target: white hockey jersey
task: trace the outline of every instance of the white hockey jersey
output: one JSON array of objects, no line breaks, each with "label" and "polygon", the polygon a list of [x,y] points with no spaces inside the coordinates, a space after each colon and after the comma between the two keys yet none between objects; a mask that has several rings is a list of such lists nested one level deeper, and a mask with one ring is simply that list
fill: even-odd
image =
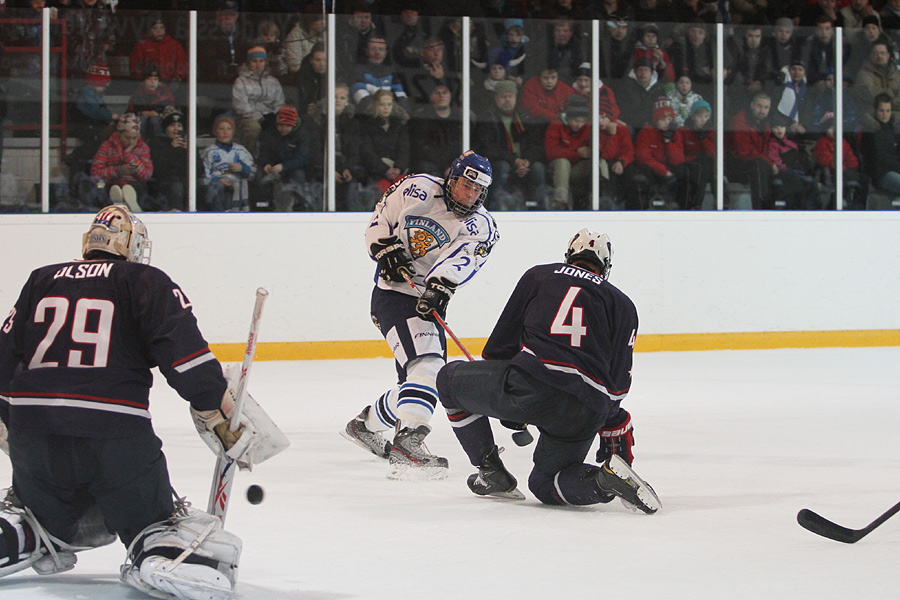
[{"label": "white hockey jersey", "polygon": [[[366,245],[371,257],[371,245],[380,239],[396,235],[405,246],[412,259],[415,271],[414,282],[421,293],[428,278],[443,277],[461,286],[472,278],[486,261],[493,246],[499,239],[496,222],[483,206],[463,221],[448,209],[444,201],[444,179],[425,174],[416,174],[405,177],[392,185],[377,204],[365,234]],[[385,281],[376,274],[376,283],[381,288],[415,296],[415,291],[405,282],[398,283]]]}]

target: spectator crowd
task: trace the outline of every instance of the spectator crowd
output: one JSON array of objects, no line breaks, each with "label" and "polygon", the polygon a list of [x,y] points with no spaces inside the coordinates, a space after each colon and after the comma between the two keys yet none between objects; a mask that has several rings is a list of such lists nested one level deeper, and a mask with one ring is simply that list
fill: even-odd
[{"label": "spectator crowd", "polygon": [[[820,210],[834,207],[837,99],[842,100],[843,208],[865,209],[870,192],[900,199],[900,167],[897,163],[900,99],[900,0],[798,0],[786,2],[694,0],[481,0],[467,4],[424,0],[278,1],[211,0],[199,3],[149,1],[51,0],[53,24],[53,44],[67,45],[67,136],[73,140],[64,159],[69,182],[55,200],[55,211],[92,211],[112,201],[127,201],[136,211],[187,210],[188,187],[196,184],[199,211],[323,211],[326,179],[336,192],[337,211],[368,211],[388,187],[411,172],[442,176],[462,148],[463,120],[471,122],[471,148],[491,160],[495,177],[486,206],[493,210],[590,210],[594,158],[599,166],[601,210],[696,209],[716,207],[716,79],[723,76],[726,189],[746,188],[746,206],[727,194],[722,203],[731,208]],[[188,174],[186,14],[187,9],[198,9],[197,173]],[[29,88],[16,85],[40,75],[28,61],[33,55],[0,53],[0,124],[16,102],[24,102]],[[2,48],[39,45],[40,34],[30,22],[3,26]],[[0,18],[39,15],[47,0],[3,4]],[[470,81],[462,81],[462,16],[470,16]],[[336,12],[335,65],[328,65],[325,10]],[[724,23],[725,64],[716,65],[715,24]],[[328,111],[335,113],[336,139],[326,145]],[[333,98],[327,95],[328,70],[335,70],[337,84]],[[469,115],[461,110],[464,88],[471,99]],[[593,39],[590,20],[600,20],[600,37]],[[843,27],[843,44],[835,48],[835,27]],[[328,150],[335,155],[335,172],[328,172]],[[841,61],[843,77],[836,82],[837,62]],[[590,62],[596,47],[600,63]]]}]

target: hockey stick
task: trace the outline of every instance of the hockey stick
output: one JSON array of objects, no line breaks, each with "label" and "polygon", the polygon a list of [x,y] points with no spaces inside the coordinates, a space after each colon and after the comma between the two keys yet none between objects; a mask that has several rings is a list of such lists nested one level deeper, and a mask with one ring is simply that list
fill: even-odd
[{"label": "hockey stick", "polygon": [[827,538],[845,543],[855,543],[873,531],[891,517],[900,511],[900,503],[897,503],[869,525],[861,529],[852,529],[841,526],[808,509],[802,509],[797,516],[798,523],[807,530]]},{"label": "hockey stick", "polygon": [[[263,288],[258,288],[248,337],[237,387],[235,405],[231,414],[230,430],[235,431],[239,425],[246,393],[247,381],[253,361],[258,338],[258,332],[263,306],[268,295],[268,291]],[[224,524],[232,486],[236,472],[236,461],[228,457],[218,456],[216,462],[215,468],[208,501],[207,512],[218,518]]]},{"label": "hockey stick", "polygon": [[[437,312],[438,311],[432,309],[432,314],[440,326],[444,329],[446,333],[453,340],[469,361],[474,361],[474,359],[464,346],[462,343],[450,329],[445,322]],[[404,272],[403,277],[416,293],[420,299],[422,296],[412,280],[411,276]]]},{"label": "hockey stick", "polygon": [[[520,424],[505,421],[501,421],[505,427],[514,430],[512,438],[518,446],[527,446],[533,441],[533,437],[529,431],[526,424]],[[466,349],[462,343],[450,329],[437,312],[436,310],[432,310],[432,314],[440,325],[456,344],[470,362],[474,362],[474,358]],[[421,299],[421,294],[408,274],[403,273],[403,277]],[[521,428],[517,427],[521,425]]]}]

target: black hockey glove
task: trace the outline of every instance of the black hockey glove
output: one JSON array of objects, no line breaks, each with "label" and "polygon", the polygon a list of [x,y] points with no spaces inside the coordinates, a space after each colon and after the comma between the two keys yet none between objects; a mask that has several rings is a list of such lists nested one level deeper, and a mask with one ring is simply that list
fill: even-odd
[{"label": "black hockey glove", "polygon": [[414,274],[411,259],[400,240],[395,236],[384,238],[379,238],[377,242],[371,244],[370,249],[372,256],[378,261],[379,276],[388,281],[401,283],[405,281],[404,274],[411,278]]},{"label": "black hockey glove", "polygon": [[630,414],[620,407],[618,413],[611,415],[604,426],[598,432],[600,439],[600,446],[597,452],[596,459],[598,463],[602,463],[616,453],[630,465],[633,461],[632,447],[634,444],[633,431]]},{"label": "black hockey glove", "polygon": [[446,312],[449,301],[458,285],[444,278],[433,277],[426,282],[426,290],[419,299],[416,305],[416,310],[420,318],[428,321],[437,322],[434,316],[433,311],[437,313],[443,321],[445,318]]},{"label": "black hockey glove", "polygon": [[671,142],[673,139],[675,131],[671,129],[667,129],[662,131],[662,137],[665,143]]}]

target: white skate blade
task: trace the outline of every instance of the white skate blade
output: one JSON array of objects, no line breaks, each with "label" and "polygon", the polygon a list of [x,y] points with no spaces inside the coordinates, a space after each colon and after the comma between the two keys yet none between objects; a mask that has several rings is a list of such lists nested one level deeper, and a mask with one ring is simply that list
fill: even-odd
[{"label": "white skate blade", "polygon": [[525,500],[525,495],[516,488],[514,488],[510,491],[504,492],[498,492],[482,495],[476,493],[476,496],[487,498],[495,498],[509,500]]},{"label": "white skate blade", "polygon": [[635,488],[638,499],[644,506],[634,506],[633,504],[622,499],[623,504],[629,505],[646,513],[652,514],[658,511],[662,505],[660,500],[651,486],[638,476],[628,465],[622,458],[617,455],[613,455],[608,462],[610,470],[619,478],[629,483],[631,487]]},{"label": "white skate blade", "polygon": [[450,470],[446,467],[425,467],[402,463],[391,463],[387,478],[392,480],[413,481],[430,481],[443,480],[447,478]]},{"label": "white skate blade", "polygon": [[228,600],[232,595],[232,589],[231,584],[223,574],[209,566],[184,563],[179,564],[170,570],[167,570],[173,561],[162,557],[153,557],[145,560],[140,569],[140,576],[143,581],[156,589],[182,600]]}]

